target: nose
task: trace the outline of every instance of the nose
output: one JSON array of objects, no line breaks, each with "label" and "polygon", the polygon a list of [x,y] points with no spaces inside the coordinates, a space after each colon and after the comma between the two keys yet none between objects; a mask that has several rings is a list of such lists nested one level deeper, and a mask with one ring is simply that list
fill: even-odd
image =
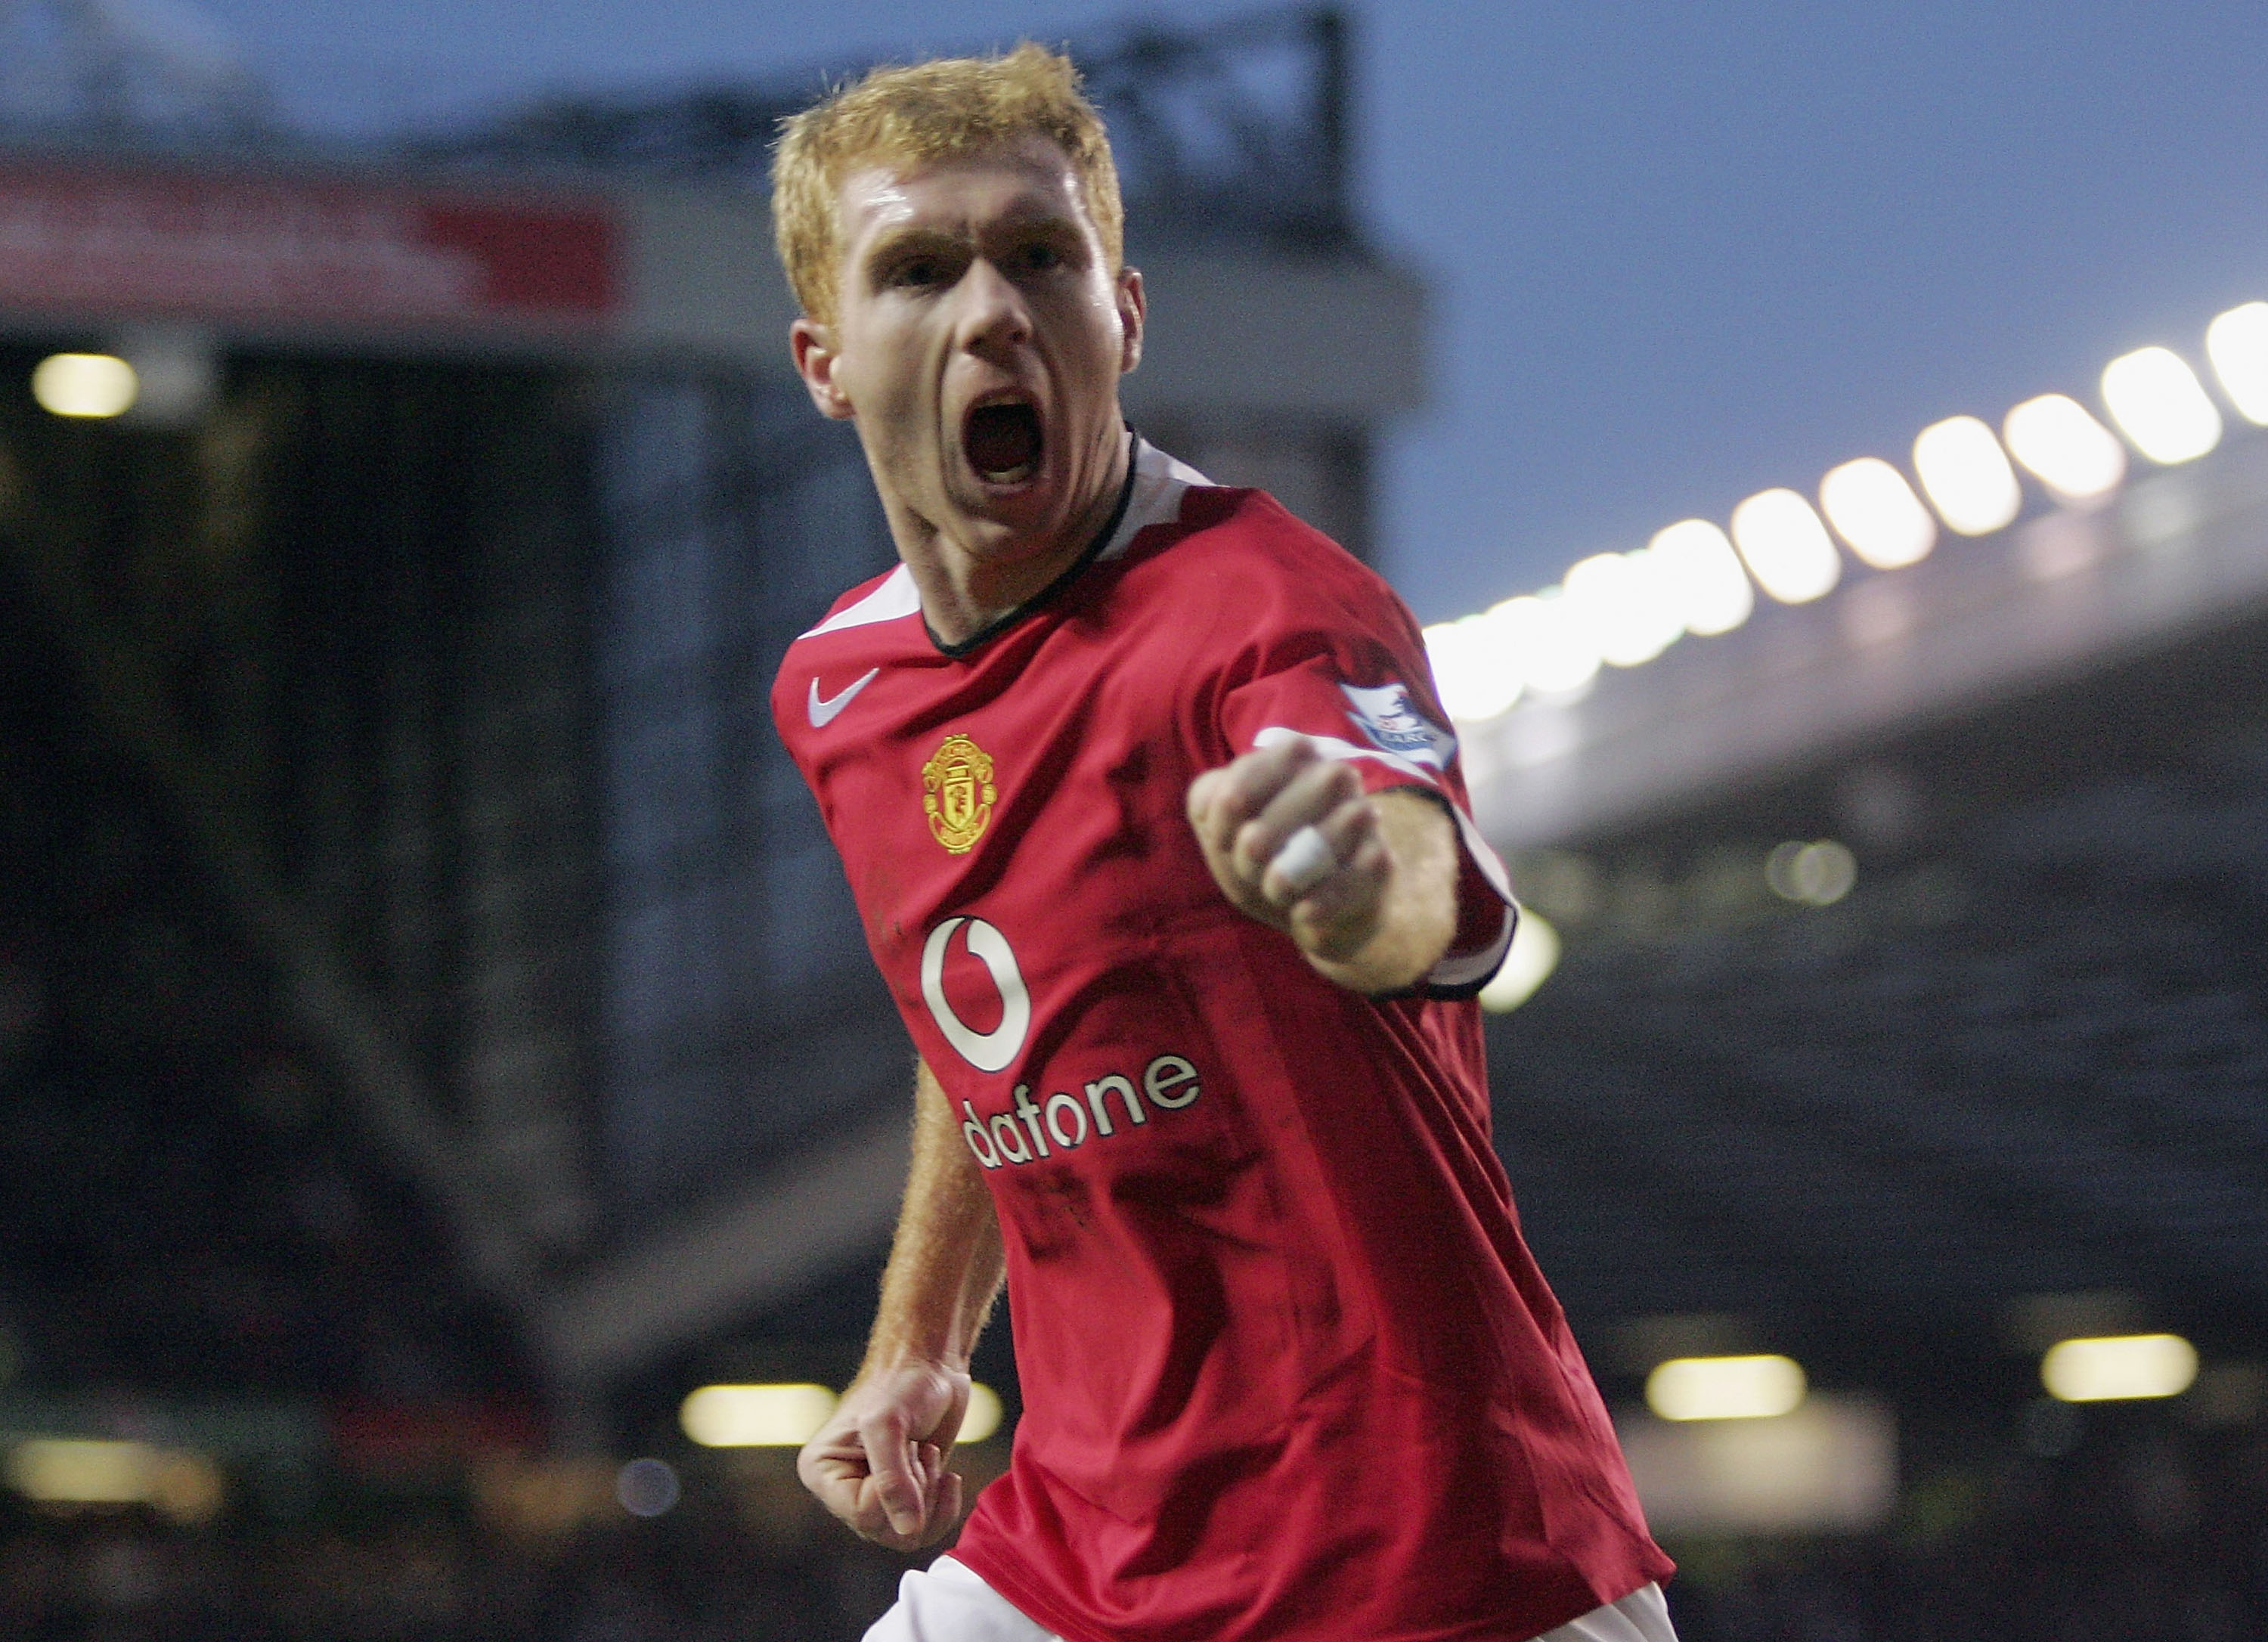
[{"label": "nose", "polygon": [[970,262],[957,294],[960,299],[959,342],[963,350],[990,360],[1031,339],[1032,320],[1023,291],[987,257],[978,256]]}]

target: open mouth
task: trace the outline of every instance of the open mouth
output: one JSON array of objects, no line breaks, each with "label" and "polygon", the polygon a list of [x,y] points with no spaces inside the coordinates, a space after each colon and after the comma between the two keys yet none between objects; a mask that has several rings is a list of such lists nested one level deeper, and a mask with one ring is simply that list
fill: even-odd
[{"label": "open mouth", "polygon": [[971,467],[990,484],[1016,484],[1028,479],[1037,471],[1043,451],[1042,428],[1035,406],[1023,401],[1000,401],[978,406],[968,414],[964,431],[964,448]]}]

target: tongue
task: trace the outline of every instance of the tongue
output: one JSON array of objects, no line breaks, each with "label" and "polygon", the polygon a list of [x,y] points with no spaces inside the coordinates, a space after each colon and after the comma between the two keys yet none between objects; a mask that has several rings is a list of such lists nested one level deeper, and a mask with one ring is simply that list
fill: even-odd
[{"label": "tongue", "polygon": [[982,407],[970,415],[966,438],[967,453],[973,467],[988,476],[1013,474],[1036,461],[1041,453],[1042,439],[1036,414],[1031,406],[1023,404],[997,404]]}]

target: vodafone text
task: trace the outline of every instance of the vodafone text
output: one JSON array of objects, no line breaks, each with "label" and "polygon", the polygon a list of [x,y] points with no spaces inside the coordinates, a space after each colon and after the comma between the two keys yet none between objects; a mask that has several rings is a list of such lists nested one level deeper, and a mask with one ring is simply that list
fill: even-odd
[{"label": "vodafone text", "polygon": [[1189,1059],[1169,1053],[1155,1057],[1142,1072],[1140,1091],[1129,1077],[1116,1072],[1084,1084],[1084,1101],[1066,1092],[1051,1093],[1042,1103],[1033,1101],[1027,1083],[1016,1086],[1012,1111],[998,1114],[987,1122],[977,1117],[969,1101],[963,1100],[963,1137],[980,1165],[989,1169],[1048,1158],[1053,1146],[1068,1152],[1086,1143],[1091,1134],[1106,1138],[1116,1132],[1114,1109],[1135,1127],[1149,1122],[1145,1103],[1166,1112],[1179,1111],[1193,1104],[1202,1093],[1198,1071]]},{"label": "vodafone text", "polygon": [[[1033,1018],[1032,1000],[1012,944],[1005,933],[983,918],[957,914],[940,922],[925,937],[920,968],[922,994],[939,1029],[955,1052],[981,1072],[998,1072],[1012,1064],[1026,1044]],[[1015,1086],[1012,1111],[980,1120],[968,1100],[962,1100],[964,1138],[980,1164],[988,1169],[1034,1161],[1118,1132],[1112,1101],[1130,1127],[1147,1124],[1150,1106],[1168,1113],[1186,1108],[1200,1098],[1201,1086],[1197,1067],[1184,1057],[1167,1053],[1153,1058],[1141,1074],[1140,1089],[1126,1074],[1110,1073],[1084,1085],[1084,1103],[1070,1093],[1056,1092],[1035,1103],[1026,1083]],[[945,990],[946,964],[957,933],[971,956],[982,962],[1001,999],[1001,1020],[989,1031],[979,1031],[960,1018]]]}]

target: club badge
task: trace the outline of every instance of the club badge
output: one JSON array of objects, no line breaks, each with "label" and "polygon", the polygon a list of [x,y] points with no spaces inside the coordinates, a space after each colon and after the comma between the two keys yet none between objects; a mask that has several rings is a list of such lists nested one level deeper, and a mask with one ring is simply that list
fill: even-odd
[{"label": "club badge", "polygon": [[923,769],[924,807],[932,835],[950,854],[964,854],[978,842],[988,827],[998,792],[993,781],[994,761],[967,736],[958,733],[949,735]]}]

